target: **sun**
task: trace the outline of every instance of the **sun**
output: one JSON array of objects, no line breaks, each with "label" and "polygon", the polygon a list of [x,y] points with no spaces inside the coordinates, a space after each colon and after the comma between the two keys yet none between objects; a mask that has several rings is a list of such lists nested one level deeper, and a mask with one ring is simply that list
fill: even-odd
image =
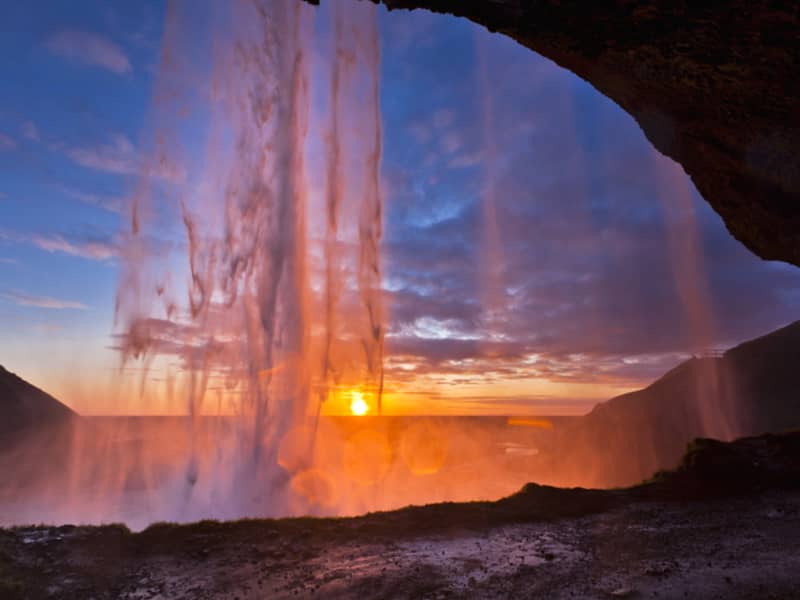
[{"label": "sun", "polygon": [[351,397],[350,410],[353,415],[358,416],[364,416],[369,410],[369,406],[365,400],[363,392],[357,391],[351,391]]}]

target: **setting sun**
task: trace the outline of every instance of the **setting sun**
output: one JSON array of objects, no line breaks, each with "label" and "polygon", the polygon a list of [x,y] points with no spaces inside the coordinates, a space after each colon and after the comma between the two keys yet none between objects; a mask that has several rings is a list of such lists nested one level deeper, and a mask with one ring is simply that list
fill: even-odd
[{"label": "setting sun", "polygon": [[351,394],[352,399],[350,405],[350,410],[352,414],[358,416],[362,416],[366,414],[369,410],[369,406],[365,400],[362,392],[356,391],[352,391]]}]

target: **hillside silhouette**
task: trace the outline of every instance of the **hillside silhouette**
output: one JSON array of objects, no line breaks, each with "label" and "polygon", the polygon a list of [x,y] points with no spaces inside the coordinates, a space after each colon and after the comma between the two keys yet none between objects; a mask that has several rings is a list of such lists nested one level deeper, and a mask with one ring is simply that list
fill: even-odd
[{"label": "hillside silhouette", "polygon": [[76,413],[50,395],[0,366],[0,442],[10,436],[27,432],[51,425],[60,425],[71,421],[79,417]]},{"label": "hillside silhouette", "polygon": [[645,388],[619,396],[598,405],[588,414],[572,422],[558,432],[552,449],[547,479],[566,485],[578,485],[592,487],[614,487],[630,485],[649,477],[656,471],[677,465],[688,443],[695,438],[708,437],[723,440],[800,428],[800,320],[787,326],[732,348],[717,357],[693,358],[679,365]]}]

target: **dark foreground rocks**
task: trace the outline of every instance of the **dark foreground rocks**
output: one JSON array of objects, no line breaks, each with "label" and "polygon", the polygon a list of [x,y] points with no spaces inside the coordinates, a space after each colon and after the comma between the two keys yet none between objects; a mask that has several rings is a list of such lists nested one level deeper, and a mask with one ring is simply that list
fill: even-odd
[{"label": "dark foreground rocks", "polygon": [[621,490],[558,489],[530,484],[511,497],[495,502],[432,505],[345,519],[246,520],[228,523],[206,522],[181,526],[161,523],[136,534],[121,526],[91,527],[26,527],[0,531],[0,597],[5,598],[437,598],[612,598],[616,597],[701,598],[794,598],[800,587],[800,433],[753,437],[727,444],[704,439],[694,443],[676,471],[660,473],[643,485]]}]

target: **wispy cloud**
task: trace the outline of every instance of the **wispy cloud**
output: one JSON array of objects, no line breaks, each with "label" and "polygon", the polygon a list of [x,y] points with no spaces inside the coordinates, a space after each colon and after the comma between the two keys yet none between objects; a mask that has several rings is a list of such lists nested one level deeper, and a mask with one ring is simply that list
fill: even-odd
[{"label": "wispy cloud", "polygon": [[451,159],[448,164],[452,168],[467,168],[479,165],[485,158],[484,153],[480,152],[473,152],[475,153],[470,153],[458,155]]},{"label": "wispy cloud", "polygon": [[92,32],[66,30],[57,33],[50,37],[46,43],[47,47],[52,53],[67,59],[89,65],[103,68],[118,74],[124,74],[132,71],[131,63],[121,48],[115,43],[106,37]]},{"label": "wispy cloud", "polygon": [[0,257],[0,264],[13,265],[19,264],[18,263],[18,261],[14,259],[5,257]]},{"label": "wispy cloud", "polygon": [[49,252],[58,252],[93,260],[107,260],[116,256],[117,252],[116,245],[107,241],[99,240],[71,241],[60,235],[45,236],[39,235],[32,235],[29,241],[39,248]]},{"label": "wispy cloud", "polygon": [[24,121],[22,128],[22,132],[24,137],[29,140],[37,142],[41,139],[39,131],[36,125],[31,121]]},{"label": "wispy cloud", "polygon": [[0,150],[12,150],[16,148],[16,141],[11,137],[5,134],[0,133]]},{"label": "wispy cloud", "polygon": [[88,193],[64,187],[59,187],[65,194],[86,204],[97,207],[112,213],[121,214],[126,203],[124,198],[110,196],[111,197]]},{"label": "wispy cloud", "polygon": [[[53,233],[24,233],[0,228],[0,242],[11,244],[26,244],[34,246],[46,252],[59,253],[95,261],[109,261],[116,258],[124,249],[119,237],[100,231],[80,233],[68,235]],[[141,241],[144,247],[139,250],[161,256],[174,250],[174,242],[167,239],[152,237],[144,237]]]},{"label": "wispy cloud", "polygon": [[67,150],[66,154],[75,163],[88,168],[120,174],[132,174],[137,172],[137,162],[136,153],[132,144],[126,136],[118,134],[111,137],[110,143],[92,147],[78,147]]},{"label": "wispy cloud", "polygon": [[35,296],[16,291],[0,292],[1,297],[20,306],[50,309],[68,309],[85,310],[89,308],[87,305],[79,302],[54,298],[46,296]]},{"label": "wispy cloud", "polygon": [[133,144],[124,134],[114,134],[110,138],[108,143],[91,146],[72,147],[65,150],[67,157],[80,166],[96,170],[125,175],[141,174],[148,175],[178,184],[186,180],[185,170],[166,159],[151,162],[143,159]]},{"label": "wispy cloud", "polygon": [[43,334],[50,335],[63,331],[65,329],[63,325],[52,323],[40,323],[34,325],[33,328],[36,331]]}]

